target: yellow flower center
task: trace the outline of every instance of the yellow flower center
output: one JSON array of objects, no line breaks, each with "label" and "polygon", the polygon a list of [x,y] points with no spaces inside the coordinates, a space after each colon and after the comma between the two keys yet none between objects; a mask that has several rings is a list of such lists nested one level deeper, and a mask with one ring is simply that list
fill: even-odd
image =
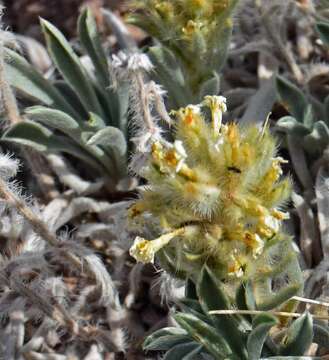
[{"label": "yellow flower center", "polygon": [[169,166],[176,167],[177,163],[178,165],[178,160],[177,155],[174,149],[169,149],[171,150],[167,151],[164,157],[164,159]]},{"label": "yellow flower center", "polygon": [[229,263],[228,268],[228,275],[231,276],[235,276],[238,278],[242,277],[244,274],[244,266],[245,266],[239,257],[235,255],[231,255],[232,261]]},{"label": "yellow flower center", "polygon": [[186,25],[187,26],[183,27],[182,32],[187,36],[192,36],[196,31],[201,29],[202,23],[200,22],[196,22],[192,20],[189,20]]}]

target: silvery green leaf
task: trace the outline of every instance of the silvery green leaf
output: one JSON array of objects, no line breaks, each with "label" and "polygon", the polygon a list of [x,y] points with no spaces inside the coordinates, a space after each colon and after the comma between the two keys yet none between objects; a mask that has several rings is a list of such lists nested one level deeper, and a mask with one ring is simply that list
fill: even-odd
[{"label": "silvery green leaf", "polygon": [[[64,80],[56,80],[52,83],[56,88],[66,100],[75,110],[79,115],[79,119],[77,119],[78,122],[82,125],[83,125],[88,117],[88,113],[75,92]],[[75,118],[70,112],[69,114]],[[58,108],[58,109],[63,111],[62,109]]]},{"label": "silvery green leaf", "polygon": [[113,120],[112,126],[118,127],[124,134],[127,139],[128,137],[128,122],[129,96],[129,88],[128,84],[123,82],[119,82],[117,89],[107,89],[108,94],[108,98],[111,105],[111,116]]},{"label": "silvery green leaf", "polygon": [[243,283],[244,292],[244,296],[246,309],[253,310],[257,309],[256,308],[256,301],[253,293],[253,289],[251,281],[249,281],[244,284]]},{"label": "silvery green leaf", "polygon": [[114,13],[107,9],[101,9],[102,13],[104,17],[105,22],[113,32],[119,44],[122,49],[127,49],[131,50],[137,48],[137,44],[136,43],[129,33],[129,32],[125,25]]},{"label": "silvery green leaf", "polygon": [[308,312],[296,320],[294,320],[288,329],[280,350],[280,355],[303,355],[308,349],[312,343],[313,337],[313,321],[312,317]]},{"label": "silvery green leaf", "polygon": [[41,22],[42,28],[45,35],[49,52],[56,66],[66,81],[78,95],[82,103],[88,111],[94,112],[104,117],[103,111],[95,92],[91,84],[91,80],[84,69],[78,57],[74,52],[72,48],[63,35],[57,28],[46,20],[42,19]]},{"label": "silvery green leaf", "polygon": [[259,315],[253,319],[253,329],[249,335],[247,342],[248,356],[248,360],[256,360],[260,359],[265,341],[271,328],[276,325],[278,321],[275,317],[269,314],[265,313]]},{"label": "silvery green leaf", "polygon": [[216,95],[219,93],[220,87],[220,80],[219,76],[215,71],[212,76],[204,82],[203,82],[201,87],[200,94],[199,98],[202,100],[205,96],[210,95]]},{"label": "silvery green leaf", "polygon": [[86,8],[81,14],[78,21],[78,28],[79,36],[81,43],[85,49],[94,64],[96,77],[101,85],[105,88],[110,85],[110,77],[106,55],[102,46],[100,38],[97,29],[96,23],[94,19],[90,9]]},{"label": "silvery green leaf", "polygon": [[[200,303],[203,310],[206,314],[210,311],[215,310],[226,310],[231,308],[230,302],[224,290],[223,286],[209,268],[205,266],[202,270],[197,283],[197,291]],[[218,332],[229,345],[233,352],[239,355],[239,359],[247,359],[247,351],[245,347],[244,334],[239,329],[239,323],[238,319],[231,315],[211,315],[210,317]]]},{"label": "silvery green leaf", "polygon": [[89,127],[93,130],[98,130],[102,128],[104,128],[104,122],[102,118],[96,114],[91,112],[92,113],[89,113],[88,121],[88,125],[86,126],[87,130]]},{"label": "silvery green leaf", "polygon": [[24,122],[18,123],[9,128],[3,135],[1,140],[10,142],[15,144],[32,147],[35,150],[43,152],[64,152],[72,155],[89,164],[93,168],[98,170],[104,173],[104,169],[98,161],[77,144],[65,137],[55,135],[53,132],[42,125],[30,120],[25,120]]},{"label": "silvery green leaf", "polygon": [[[255,301],[256,309],[264,311],[270,310],[276,308],[300,293],[302,288],[303,280],[296,254],[292,247],[289,237],[285,238],[280,238],[273,237],[265,249],[262,256],[266,257],[267,261],[271,263],[271,270],[264,272],[263,271],[260,277],[257,273],[251,281],[252,288]],[[287,278],[287,282],[281,282],[281,286],[274,289],[272,287],[273,282],[277,279]]]},{"label": "silvery green leaf", "polygon": [[192,94],[187,90],[184,77],[183,72],[177,60],[172,52],[164,47],[156,46],[150,48],[148,54],[152,63],[155,67],[155,77],[158,79],[170,96],[170,108],[176,109],[185,105],[192,103]]},{"label": "silvery green leaf", "polygon": [[306,107],[306,109],[304,114],[303,123],[307,128],[312,128],[312,124],[313,125],[315,120],[311,104]]},{"label": "silvery green leaf", "polygon": [[32,38],[33,37],[21,35],[16,33],[15,38],[24,50],[24,54],[29,63],[37,70],[42,73],[44,73],[49,70],[52,64],[51,60],[47,51],[45,47],[42,43],[37,40]]},{"label": "silvery green leaf", "polygon": [[217,333],[216,329],[201,320],[194,315],[190,314],[179,313],[174,316],[175,319],[182,328],[185,329],[192,338],[199,343],[201,343],[207,351],[215,357],[215,359],[221,360],[222,359],[226,359],[231,356],[233,356],[232,351],[226,341],[221,335]]},{"label": "silvery green leaf", "polygon": [[199,354],[202,349],[202,344],[201,346],[197,343],[193,341],[186,343],[182,344],[178,344],[171,348],[166,354],[163,359],[164,360],[181,360],[192,359],[196,360],[198,358],[194,357]]},{"label": "silvery green leaf", "polygon": [[276,85],[279,96],[283,104],[291,114],[297,121],[302,123],[307,109],[308,103],[302,91],[299,89],[292,83],[283,77],[278,75],[277,76],[276,81]]},{"label": "silvery green leaf", "polygon": [[311,190],[313,187],[313,182],[309,167],[307,163],[305,152],[303,148],[300,144],[302,140],[300,137],[295,136],[295,132],[292,132],[287,134],[287,143],[290,156],[293,167],[298,178],[305,190]]},{"label": "silvery green leaf", "polygon": [[80,132],[79,123],[72,118],[72,117],[65,113],[59,110],[52,109],[41,106],[28,107],[30,108],[25,109],[25,113],[28,117],[28,118],[39,122],[51,128],[59,130],[68,135],[73,137],[78,135]]},{"label": "silvery green leaf", "polygon": [[6,49],[6,61],[5,68],[7,77],[10,83],[15,89],[26,97],[33,100],[52,107],[57,108],[81,120],[78,113],[76,111],[66,100],[56,88],[37,71],[22,57],[15,52],[9,49]]},{"label": "silvery green leaf", "polygon": [[127,149],[127,144],[125,138],[123,134],[119,129],[114,127],[109,126],[100,130],[88,140],[88,145],[100,145],[106,148],[113,150],[120,156],[125,156]]},{"label": "silvery green leaf", "polygon": [[100,179],[95,182],[88,181],[80,177],[77,173],[72,167],[65,159],[63,156],[56,154],[48,154],[47,157],[48,162],[61,183],[75,191],[78,194],[82,194],[86,195],[94,193],[100,190],[104,184],[104,180]]},{"label": "silvery green leaf", "polygon": [[297,136],[302,137],[309,134],[310,130],[305,127],[306,126],[297,121],[294,117],[290,116],[286,116],[281,118],[276,122],[275,129],[279,131],[286,132],[292,135],[293,136]]},{"label": "silvery green leaf", "polygon": [[316,179],[315,189],[317,204],[317,208],[318,224],[320,233],[322,249],[325,258],[329,256],[329,175],[328,171],[326,171],[324,167],[321,167],[318,172]]},{"label": "silvery green leaf", "polygon": [[248,101],[248,105],[241,120],[240,120],[242,124],[253,123],[259,125],[263,124],[266,119],[271,111],[274,103],[276,99],[276,93],[274,84],[273,80],[269,80],[264,83]]},{"label": "silvery green leaf", "polygon": [[191,314],[199,318],[199,319],[212,326],[214,324],[213,323],[210,316],[206,315],[200,305],[199,301],[197,300],[187,299],[185,298],[181,300],[180,299],[179,304],[184,313]]},{"label": "silvery green leaf", "polygon": [[321,152],[329,145],[329,128],[322,120],[315,122],[312,132],[304,138],[304,145],[305,149],[312,153]]},{"label": "silvery green leaf", "polygon": [[313,341],[325,349],[329,349],[329,326],[324,323],[315,323],[313,327],[314,332],[314,336]]},{"label": "silvery green leaf", "polygon": [[187,343],[191,341],[191,337],[187,333],[186,331],[180,328],[168,327],[156,331],[147,337],[143,345],[143,350],[161,350],[163,351],[171,349],[174,346],[178,344]]}]

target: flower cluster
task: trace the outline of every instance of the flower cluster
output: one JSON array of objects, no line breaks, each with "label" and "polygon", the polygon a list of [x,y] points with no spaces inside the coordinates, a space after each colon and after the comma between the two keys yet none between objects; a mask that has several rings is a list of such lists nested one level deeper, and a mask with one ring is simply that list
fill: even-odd
[{"label": "flower cluster", "polygon": [[264,272],[267,268],[261,260],[274,244],[287,238],[280,230],[282,221],[289,216],[279,209],[289,196],[291,187],[289,178],[282,177],[281,164],[287,162],[282,158],[276,156],[276,142],[266,125],[261,129],[253,125],[245,126],[234,123],[222,124],[222,115],[226,110],[226,99],[220,96],[207,96],[201,105],[190,105],[175,112],[176,121],[175,138],[172,144],[163,139],[157,140],[153,143],[147,166],[143,169],[143,175],[149,184],[141,191],[141,197],[130,210],[131,218],[143,222],[152,218],[154,229],[160,229],[160,237],[155,240],[147,240],[137,237],[130,251],[131,255],[141,262],[153,262],[156,252],[163,267],[176,272],[191,273],[206,263],[224,278],[248,277],[262,266]]},{"label": "flower cluster", "polygon": [[[168,50],[173,53],[172,55],[182,68],[182,72],[186,78],[191,94],[185,93],[185,97],[191,96],[199,102],[199,96],[203,83],[212,78],[219,72],[225,61],[233,25],[232,14],[239,0],[132,0],[131,4],[135,11],[130,17],[130,22],[140,27],[159,41]],[[160,63],[167,68],[172,66],[168,61],[167,56],[155,55],[160,57]],[[208,90],[207,94],[212,94],[217,92]]]},{"label": "flower cluster", "polygon": [[[172,29],[176,36],[187,39],[191,39],[199,32],[208,35],[213,29],[217,25],[218,21],[225,12],[231,9],[234,5],[236,1],[230,0],[180,0],[176,1],[168,0],[138,0],[132,2],[135,9],[141,12],[145,12],[149,17],[149,24],[152,30],[153,36],[164,38],[165,34],[160,34],[160,23],[163,28]],[[231,26],[231,24],[226,25]]]}]

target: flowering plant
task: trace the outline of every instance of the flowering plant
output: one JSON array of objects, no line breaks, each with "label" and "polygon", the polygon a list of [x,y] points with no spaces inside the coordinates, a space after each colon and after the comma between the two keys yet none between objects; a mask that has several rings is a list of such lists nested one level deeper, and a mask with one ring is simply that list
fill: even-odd
[{"label": "flowering plant", "polygon": [[[254,125],[244,126],[234,123],[222,124],[222,115],[226,110],[226,99],[221,96],[207,96],[201,105],[190,105],[173,113],[176,117],[174,142],[169,142],[161,137],[153,142],[147,164],[142,170],[142,174],[147,180],[147,184],[141,192],[141,197],[130,210],[130,217],[140,224],[152,223],[153,231],[161,236],[152,241],[137,237],[130,251],[132,256],[143,263],[154,262],[156,253],[163,268],[177,276],[194,278],[205,264],[221,279],[229,282],[270,277],[281,268],[283,263],[293,262],[296,267],[296,257],[290,246],[290,238],[282,230],[281,222],[289,216],[281,208],[289,197],[291,189],[290,177],[283,177],[281,165],[287,162],[276,154],[277,145],[266,124],[260,129]],[[295,286],[300,287],[300,276],[292,280]],[[285,248],[284,256],[277,254]]]},{"label": "flowering plant", "polygon": [[135,10],[130,17],[130,22],[140,27],[159,41],[160,45],[150,47],[148,53],[156,69],[155,76],[156,80],[163,85],[169,94],[168,100],[170,109],[177,108],[192,103],[200,102],[205,95],[217,95],[219,91],[219,80],[220,72],[225,63],[233,27],[232,14],[239,0],[136,0],[131,2]]}]

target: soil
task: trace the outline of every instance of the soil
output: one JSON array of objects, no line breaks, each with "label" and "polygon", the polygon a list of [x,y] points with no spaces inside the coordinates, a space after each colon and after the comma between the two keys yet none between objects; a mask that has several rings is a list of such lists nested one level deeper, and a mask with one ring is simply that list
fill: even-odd
[{"label": "soil", "polygon": [[75,36],[76,32],[76,25],[77,19],[82,8],[87,5],[91,7],[99,23],[103,22],[100,10],[101,7],[107,7],[119,13],[123,11],[125,1],[121,0],[2,0],[1,2],[5,7],[3,22],[11,30],[17,33],[23,34],[42,41],[43,38],[39,24],[39,17],[45,18],[57,26],[67,37],[71,38]]}]

